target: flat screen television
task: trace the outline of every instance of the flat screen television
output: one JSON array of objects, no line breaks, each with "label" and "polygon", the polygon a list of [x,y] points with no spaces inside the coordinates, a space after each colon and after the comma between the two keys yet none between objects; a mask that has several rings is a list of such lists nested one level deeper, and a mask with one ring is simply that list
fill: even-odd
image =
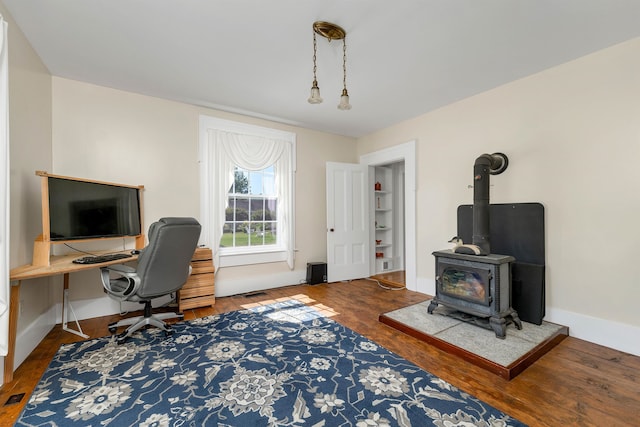
[{"label": "flat screen television", "polygon": [[48,221],[49,240],[53,242],[60,241],[123,237],[134,237],[142,234],[141,208],[141,187],[121,185],[52,175],[46,175],[46,197],[43,196],[43,203],[47,203],[48,212],[43,210],[43,222]]}]

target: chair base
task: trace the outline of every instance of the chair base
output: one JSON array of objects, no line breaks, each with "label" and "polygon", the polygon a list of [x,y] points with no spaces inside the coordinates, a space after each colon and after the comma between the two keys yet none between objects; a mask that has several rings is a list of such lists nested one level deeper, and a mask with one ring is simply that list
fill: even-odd
[{"label": "chair base", "polygon": [[109,324],[108,328],[111,333],[115,333],[118,328],[124,326],[129,326],[125,331],[118,335],[116,339],[118,344],[122,344],[129,337],[135,332],[140,329],[147,326],[154,326],[159,328],[164,331],[167,336],[173,333],[172,326],[163,321],[169,319],[175,319],[184,320],[184,314],[171,312],[163,313],[151,314],[151,304],[147,301],[145,304],[145,314],[142,316],[128,318]]}]

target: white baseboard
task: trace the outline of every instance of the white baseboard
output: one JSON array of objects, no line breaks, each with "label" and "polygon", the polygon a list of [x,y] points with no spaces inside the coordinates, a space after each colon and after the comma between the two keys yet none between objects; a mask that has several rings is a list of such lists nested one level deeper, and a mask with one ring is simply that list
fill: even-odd
[{"label": "white baseboard", "polygon": [[215,290],[216,297],[221,297],[246,293],[287,286],[303,283],[306,277],[306,270],[297,271],[292,271],[264,276],[246,278],[228,279],[220,280],[216,277]]},{"label": "white baseboard", "polygon": [[[92,318],[117,314],[121,312],[121,308],[119,302],[105,295],[99,298],[78,300],[71,300],[70,304],[74,313],[78,320],[82,320]],[[123,302],[122,307],[122,312],[137,311],[143,308],[142,304],[135,302]],[[158,298],[153,301],[153,306],[158,307],[171,301],[171,296]],[[62,317],[62,302],[55,305],[56,318],[59,324]],[[70,312],[68,318],[68,323],[72,323],[75,319]]]},{"label": "white baseboard", "polygon": [[51,307],[49,310],[42,314],[16,335],[16,343],[14,357],[14,372],[44,338],[53,328],[57,322],[55,307]]},{"label": "white baseboard", "polygon": [[546,313],[545,320],[569,327],[569,335],[590,342],[608,347],[635,355],[640,357],[640,340],[636,337],[640,337],[640,327],[630,325],[559,309],[547,308]]}]

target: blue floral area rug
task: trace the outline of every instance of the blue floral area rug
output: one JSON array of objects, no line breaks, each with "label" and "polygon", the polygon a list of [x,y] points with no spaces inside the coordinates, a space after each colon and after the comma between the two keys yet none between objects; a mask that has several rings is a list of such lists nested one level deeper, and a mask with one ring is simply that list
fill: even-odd
[{"label": "blue floral area rug", "polygon": [[307,306],[295,300],[183,322],[174,325],[175,334],[167,338],[156,327],[142,331],[120,346],[111,336],[62,346],[44,374],[18,419],[16,426],[352,426],[363,427],[386,426],[524,426],[520,422],[434,376]]}]

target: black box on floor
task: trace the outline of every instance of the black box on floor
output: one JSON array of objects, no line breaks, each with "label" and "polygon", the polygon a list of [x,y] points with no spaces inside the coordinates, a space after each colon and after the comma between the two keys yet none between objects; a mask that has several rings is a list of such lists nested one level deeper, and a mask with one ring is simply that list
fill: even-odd
[{"label": "black box on floor", "polygon": [[307,264],[306,283],[312,285],[325,282],[327,281],[327,264],[322,262],[311,262]]}]

